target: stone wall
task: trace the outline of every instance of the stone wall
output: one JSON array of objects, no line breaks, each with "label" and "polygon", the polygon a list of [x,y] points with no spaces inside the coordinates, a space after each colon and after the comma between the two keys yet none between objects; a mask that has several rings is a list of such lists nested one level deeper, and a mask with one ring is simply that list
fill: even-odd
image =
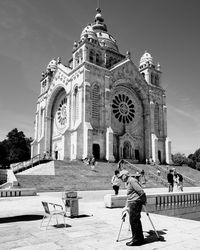
[{"label": "stone wall", "polygon": [[[147,203],[146,207],[148,212],[169,216],[171,216],[189,219],[195,219],[200,218],[200,192],[183,192],[181,193],[175,193],[159,194],[147,195]],[[104,201],[105,207],[112,208],[121,208],[125,206],[126,199],[126,195],[111,195],[109,194],[104,197]]]}]

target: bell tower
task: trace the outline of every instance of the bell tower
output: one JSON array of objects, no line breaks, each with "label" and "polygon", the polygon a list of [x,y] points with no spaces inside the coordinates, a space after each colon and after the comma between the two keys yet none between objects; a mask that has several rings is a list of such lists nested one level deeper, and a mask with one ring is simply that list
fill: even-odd
[{"label": "bell tower", "polygon": [[161,76],[160,65],[158,62],[157,67],[156,67],[154,63],[153,58],[150,53],[149,54],[146,50],[145,52],[142,57],[141,56],[139,70],[140,72],[143,76],[148,84],[153,85],[159,87],[161,87]]}]

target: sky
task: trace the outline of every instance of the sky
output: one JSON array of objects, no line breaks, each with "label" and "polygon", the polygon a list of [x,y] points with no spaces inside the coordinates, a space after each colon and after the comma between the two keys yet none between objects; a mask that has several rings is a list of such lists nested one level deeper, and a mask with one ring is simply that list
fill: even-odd
[{"label": "sky", "polygon": [[138,66],[141,57],[146,49],[153,57],[155,63],[160,62],[162,74],[162,86],[166,91],[168,135],[172,142],[172,153],[180,152],[188,155],[200,147],[200,97],[200,83],[199,79],[200,67],[200,31],[199,27],[200,21],[199,11],[200,7],[200,0],[194,0],[114,0],[17,0],[0,0],[0,141],[4,140],[9,132],[14,128],[24,132],[27,137],[34,137],[34,122],[37,98],[40,92],[40,84],[41,74],[46,68],[51,59],[61,57],[63,64],[67,64],[72,55],[73,41],[78,41],[83,28],[89,23],[93,22],[96,14],[96,9],[98,2],[102,11],[102,15],[107,26],[109,33],[115,37],[120,51],[124,55],[127,50],[131,52],[132,61]]}]

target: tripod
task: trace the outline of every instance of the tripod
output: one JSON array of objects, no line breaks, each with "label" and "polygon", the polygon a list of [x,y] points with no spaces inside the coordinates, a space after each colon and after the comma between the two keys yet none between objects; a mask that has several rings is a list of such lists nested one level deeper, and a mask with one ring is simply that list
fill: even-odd
[{"label": "tripod", "polygon": [[[148,213],[145,205],[143,205],[144,211],[148,217],[153,228],[156,235],[158,239],[159,241],[160,239],[160,237],[154,226],[154,225],[150,217],[149,213]],[[124,221],[125,223],[126,211],[122,216],[121,220],[122,218],[122,220],[120,228],[116,242],[120,241],[119,240],[119,239],[121,232]],[[130,229],[130,224],[129,226],[129,231]],[[128,210],[127,213],[129,213]]]}]

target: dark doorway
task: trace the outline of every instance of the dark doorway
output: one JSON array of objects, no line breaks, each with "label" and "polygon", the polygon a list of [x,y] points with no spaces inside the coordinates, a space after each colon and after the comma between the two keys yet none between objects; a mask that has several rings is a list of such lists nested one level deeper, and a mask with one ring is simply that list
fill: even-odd
[{"label": "dark doorway", "polygon": [[135,159],[138,160],[139,160],[139,150],[137,148],[135,151]]},{"label": "dark doorway", "polygon": [[100,160],[100,148],[99,144],[93,144],[93,154],[94,158],[98,160],[99,158]]},{"label": "dark doorway", "polygon": [[55,158],[57,161],[58,157],[58,151],[55,151]]},{"label": "dark doorway", "polygon": [[131,159],[131,145],[129,141],[125,141],[123,147],[123,158],[126,159]]},{"label": "dark doorway", "polygon": [[161,151],[159,149],[158,154],[158,159],[161,164]]}]

